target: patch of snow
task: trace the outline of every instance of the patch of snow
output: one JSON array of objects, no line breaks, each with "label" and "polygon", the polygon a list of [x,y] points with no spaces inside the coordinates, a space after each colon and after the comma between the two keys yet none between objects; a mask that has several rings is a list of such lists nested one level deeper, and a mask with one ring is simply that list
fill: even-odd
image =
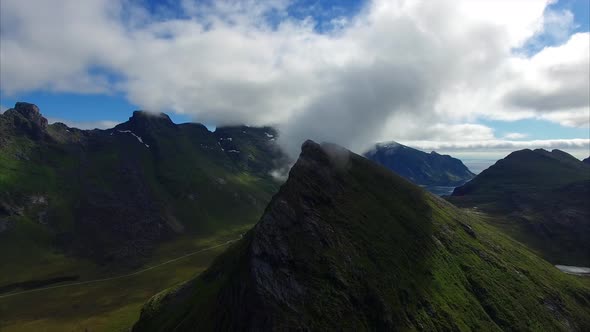
[{"label": "patch of snow", "polygon": [[265,135],[269,138],[273,138],[275,136],[271,134],[270,134],[266,132],[265,131]]},{"label": "patch of snow", "polygon": [[141,137],[137,135],[130,130],[117,130],[121,133],[129,133],[135,137],[140,143],[144,145],[148,148],[149,148],[149,145],[145,143],[144,142]]},{"label": "patch of snow", "polygon": [[228,152],[233,153],[240,153],[240,151],[236,150],[228,150]]},{"label": "patch of snow", "polygon": [[232,138],[230,137],[226,138],[220,138],[219,140],[221,141],[226,140],[231,142],[232,140]]},{"label": "patch of snow", "polygon": [[224,149],[218,141],[217,143],[220,147],[221,151],[226,151]]}]

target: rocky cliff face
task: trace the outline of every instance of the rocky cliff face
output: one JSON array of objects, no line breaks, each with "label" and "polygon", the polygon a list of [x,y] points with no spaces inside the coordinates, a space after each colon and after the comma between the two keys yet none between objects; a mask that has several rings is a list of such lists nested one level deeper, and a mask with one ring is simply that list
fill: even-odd
[{"label": "rocky cliff face", "polygon": [[5,119],[1,134],[6,137],[9,133],[18,134],[23,134],[37,140],[42,139],[46,137],[46,131],[48,124],[47,119],[42,116],[37,106],[33,104],[22,102],[16,103],[14,108],[6,110],[2,115]]},{"label": "rocky cliff face", "polygon": [[[301,155],[289,173],[289,178],[269,204],[258,224],[199,277],[179,287],[157,295],[145,306],[133,331],[155,331],[232,330],[249,331],[272,330],[396,330],[523,329],[534,327],[580,330],[590,325],[586,288],[488,227],[476,218],[431,195],[389,171],[338,146],[307,141],[302,147]],[[573,281],[572,294],[561,290]]]}]

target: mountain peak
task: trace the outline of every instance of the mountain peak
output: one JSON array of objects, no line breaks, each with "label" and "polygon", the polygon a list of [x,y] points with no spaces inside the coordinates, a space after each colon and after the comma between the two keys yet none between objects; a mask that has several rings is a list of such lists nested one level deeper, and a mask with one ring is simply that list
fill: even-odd
[{"label": "mountain peak", "polygon": [[28,117],[40,116],[40,112],[38,107],[34,104],[25,102],[17,102],[15,105],[14,109],[22,115]]},{"label": "mountain peak", "polygon": [[130,122],[139,121],[143,122],[147,121],[152,122],[158,122],[170,124],[172,125],[173,123],[169,116],[167,114],[159,112],[160,113],[144,111],[140,110],[135,110],[129,120]]},{"label": "mountain peak", "polygon": [[120,130],[122,129],[135,131],[139,133],[143,133],[154,130],[158,131],[164,129],[175,128],[175,125],[167,114],[163,113],[158,113],[138,110],[134,111],[132,115],[127,122],[118,125],[114,128]]},{"label": "mountain peak", "polygon": [[501,160],[503,162],[511,161],[514,162],[521,162],[525,161],[529,162],[533,160],[544,159],[548,158],[564,163],[570,164],[576,167],[580,167],[579,159],[578,159],[564,151],[558,149],[554,149],[550,151],[541,148],[533,150],[529,149],[525,149],[512,152],[508,156]]},{"label": "mountain peak", "polygon": [[442,155],[434,151],[429,153],[399,144],[395,142],[388,143],[378,143],[369,151],[364,156],[386,167],[413,182],[421,185],[430,186],[454,186],[462,184],[471,179],[475,175],[459,160],[447,155]]},{"label": "mountain peak", "polygon": [[300,158],[293,168],[297,168],[303,166],[307,168],[313,167],[317,171],[319,167],[339,169],[344,169],[349,162],[350,156],[350,151],[338,145],[330,143],[323,142],[319,144],[311,140],[307,140],[302,144]]},{"label": "mountain peak", "polygon": [[45,135],[48,124],[48,120],[44,117],[41,114],[38,107],[34,104],[23,102],[17,102],[13,108],[7,110],[3,115],[7,119],[12,119],[12,122],[15,129],[24,131],[34,138],[38,139],[44,137]]},{"label": "mountain peak", "polygon": [[312,155],[321,151],[321,149],[320,144],[308,139],[302,144],[301,149],[301,155],[308,154],[312,154]]},{"label": "mountain peak", "polygon": [[47,119],[42,116],[38,107],[34,104],[23,102],[17,102],[15,105],[14,110],[28,120],[39,126],[40,128],[45,129],[48,123]]}]

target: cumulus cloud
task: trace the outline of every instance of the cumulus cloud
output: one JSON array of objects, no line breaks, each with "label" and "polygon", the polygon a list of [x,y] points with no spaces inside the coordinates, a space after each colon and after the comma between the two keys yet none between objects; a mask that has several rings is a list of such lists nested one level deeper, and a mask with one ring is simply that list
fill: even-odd
[{"label": "cumulus cloud", "polygon": [[504,139],[510,140],[521,139],[528,137],[528,135],[527,134],[519,133],[508,133],[504,135]]},{"label": "cumulus cloud", "polygon": [[[129,1],[86,0],[32,1],[2,0],[0,14],[2,45],[0,55],[2,91],[7,94],[38,90],[96,93],[124,93],[129,100],[145,109],[189,114],[199,121],[221,125],[242,123],[277,125],[281,132],[281,143],[293,153],[306,138],[336,142],[360,152],[375,140],[494,140],[493,130],[475,123],[481,117],[509,120],[527,118],[538,118],[573,126],[588,126],[588,93],[589,33],[559,35],[571,25],[570,12],[547,13],[548,0],[497,1],[493,0],[462,0],[370,1],[354,18],[334,17],[331,30],[319,32],[312,17],[297,19],[290,17],[287,11],[292,2],[287,0],[247,1],[222,0],[210,2],[183,0],[179,9],[163,7],[152,13]],[[564,44],[543,49],[532,57],[515,52],[541,33],[549,33]]]},{"label": "cumulus cloud", "polygon": [[513,111],[516,113],[524,111],[535,112],[537,117],[570,126],[588,126],[590,121],[590,58],[590,33],[576,33],[563,45],[556,47],[547,47],[530,58],[513,58],[508,64],[510,73],[505,85],[502,99],[505,112]]}]

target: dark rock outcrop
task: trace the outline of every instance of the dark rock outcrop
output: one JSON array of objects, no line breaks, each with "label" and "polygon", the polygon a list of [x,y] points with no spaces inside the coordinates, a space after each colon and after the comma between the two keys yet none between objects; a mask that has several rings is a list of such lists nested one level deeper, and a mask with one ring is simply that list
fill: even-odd
[{"label": "dark rock outcrop", "polygon": [[[48,120],[42,116],[37,106],[33,104],[22,102],[17,102],[14,108],[9,109],[3,113],[3,117],[9,121],[5,121],[11,124],[13,132],[22,132],[34,139],[38,140],[46,137],[47,133]],[[9,129],[6,128],[4,131]]]}]

